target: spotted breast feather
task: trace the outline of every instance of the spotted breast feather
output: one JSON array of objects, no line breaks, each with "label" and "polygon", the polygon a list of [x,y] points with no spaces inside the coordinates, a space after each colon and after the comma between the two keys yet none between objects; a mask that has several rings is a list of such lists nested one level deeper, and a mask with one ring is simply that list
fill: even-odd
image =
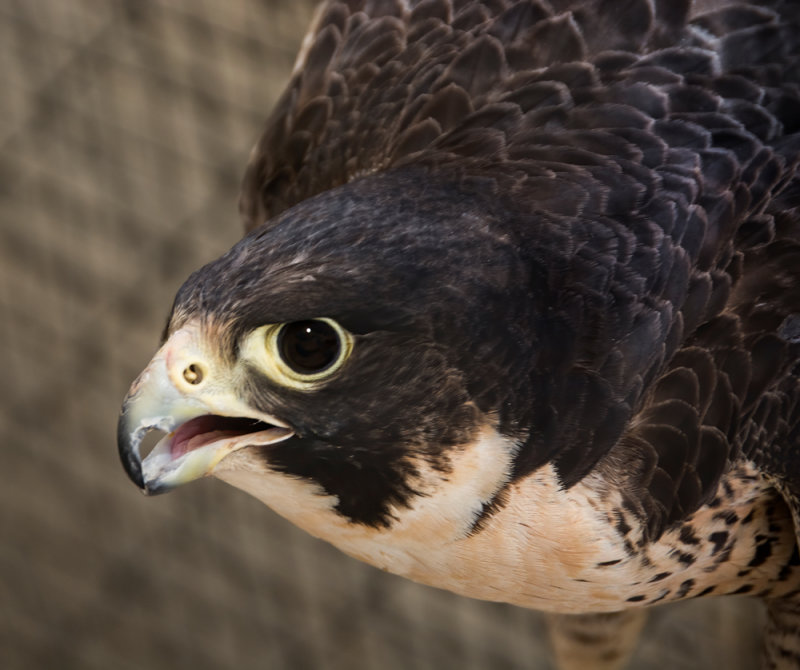
[{"label": "spotted breast feather", "polygon": [[[378,567],[461,594],[553,611],[554,648],[563,667],[585,667],[590,652],[618,668],[630,650],[645,605],[711,594],[750,593],[768,601],[767,663],[788,669],[800,665],[800,556],[800,180],[800,5],[779,0],[755,3],[648,0],[353,0],[320,6],[289,82],[250,158],[239,203],[248,234],[226,254],[193,274],[177,294],[161,348],[132,387],[119,420],[119,449],[126,471],[149,494],[210,474],[243,488],[309,532]],[[145,459],[138,446],[151,428],[166,434]]]}]

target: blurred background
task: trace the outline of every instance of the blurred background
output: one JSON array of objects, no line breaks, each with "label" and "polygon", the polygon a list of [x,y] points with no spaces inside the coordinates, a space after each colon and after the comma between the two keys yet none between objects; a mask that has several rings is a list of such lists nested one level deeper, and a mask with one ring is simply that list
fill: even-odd
[{"label": "blurred background", "polygon": [[[503,605],[472,601],[401,580],[358,563],[292,527],[255,500],[214,480],[199,481],[162,498],[146,499],[128,482],[116,458],[115,427],[119,402],[155,348],[175,291],[190,272],[225,251],[241,234],[236,208],[238,185],[250,148],[287,77],[313,7],[311,0],[0,0],[0,355],[3,362],[0,389],[0,667],[6,669],[248,669],[303,670],[551,668],[541,615]],[[635,659],[634,668],[755,668],[762,611],[749,600],[722,599],[654,609]]]}]

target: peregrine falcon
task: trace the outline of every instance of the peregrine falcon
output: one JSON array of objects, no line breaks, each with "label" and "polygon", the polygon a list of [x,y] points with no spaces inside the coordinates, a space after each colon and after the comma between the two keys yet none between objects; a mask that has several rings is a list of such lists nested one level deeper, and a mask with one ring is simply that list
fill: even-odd
[{"label": "peregrine falcon", "polygon": [[[553,612],[553,645],[562,667],[615,667],[625,662],[646,606],[700,596],[749,593],[767,602],[766,666],[800,668],[800,209],[800,2],[724,2],[672,0],[332,0],[319,7],[288,84],[250,158],[239,203],[248,234],[228,252],[191,275],[176,296],[159,351],[131,387],[119,417],[118,446],[127,475],[147,493],[158,493],[209,474],[245,490],[300,527],[375,566],[455,593]],[[166,433],[144,459],[140,443],[151,429]]]}]

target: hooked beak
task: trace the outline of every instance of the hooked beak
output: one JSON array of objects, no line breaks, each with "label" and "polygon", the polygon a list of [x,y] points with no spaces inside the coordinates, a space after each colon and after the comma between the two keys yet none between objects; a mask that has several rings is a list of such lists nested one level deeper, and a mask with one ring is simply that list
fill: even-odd
[{"label": "hooked beak", "polygon": [[[219,462],[232,452],[250,446],[272,444],[293,436],[291,428],[273,417],[253,410],[231,392],[230,374],[225,374],[202,350],[198,329],[187,327],[173,334],[133,383],[124,401],[118,423],[117,438],[120,457],[128,477],[146,494],[161,493],[198,478],[211,474]],[[143,439],[152,429],[167,433],[143,460],[139,450]]]}]

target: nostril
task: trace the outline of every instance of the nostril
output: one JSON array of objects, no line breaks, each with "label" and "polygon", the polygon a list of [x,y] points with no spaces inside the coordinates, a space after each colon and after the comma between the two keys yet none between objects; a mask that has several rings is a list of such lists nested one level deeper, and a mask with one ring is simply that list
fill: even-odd
[{"label": "nostril", "polygon": [[204,375],[202,368],[197,364],[193,363],[184,369],[183,374],[184,379],[190,384],[197,385],[203,381]]}]

